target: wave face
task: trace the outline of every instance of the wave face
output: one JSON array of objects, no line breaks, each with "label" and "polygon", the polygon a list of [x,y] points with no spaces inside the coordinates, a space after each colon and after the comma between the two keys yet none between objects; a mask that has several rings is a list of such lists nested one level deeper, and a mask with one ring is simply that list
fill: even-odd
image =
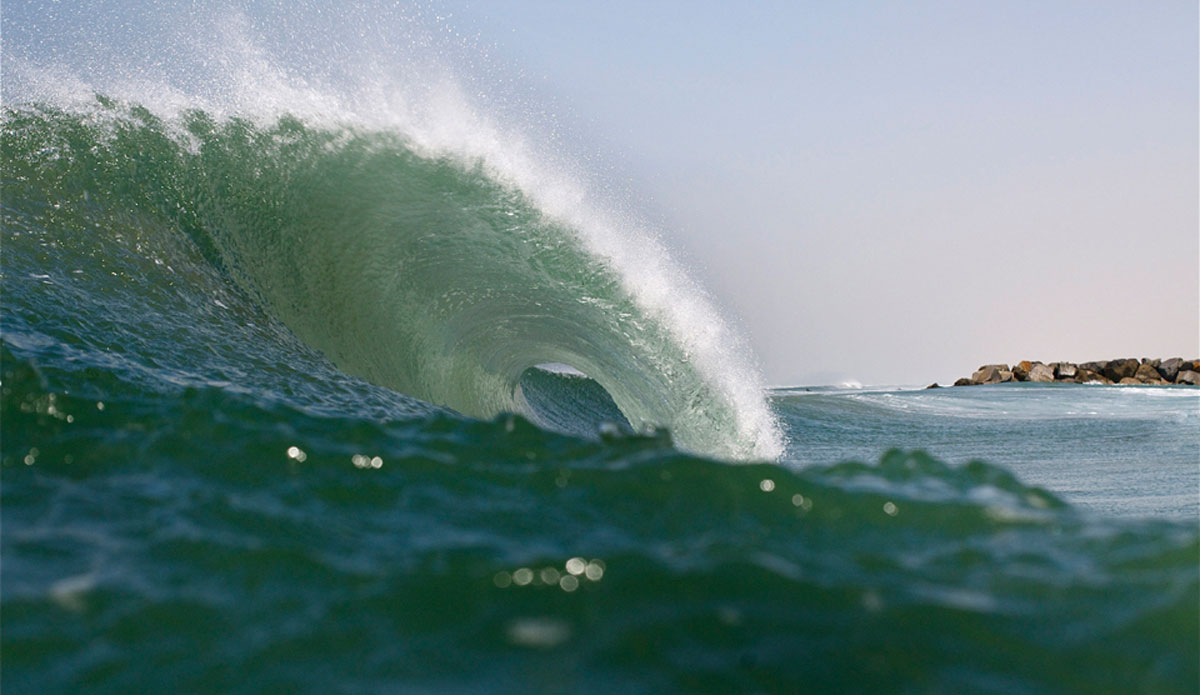
[{"label": "wave face", "polygon": [[[94,241],[116,245],[194,246],[230,283],[346,372],[428,402],[486,419],[507,411],[534,415],[519,386],[525,370],[547,363],[567,363],[601,385],[619,409],[619,418],[638,430],[666,426],[683,448],[725,457],[770,457],[779,453],[778,435],[764,403],[722,388],[721,373],[712,371],[661,312],[641,302],[615,261],[591,251],[571,224],[546,212],[518,188],[498,180],[481,161],[419,153],[403,134],[344,127],[317,127],[287,116],[261,126],[239,117],[219,121],[203,111],[186,111],[169,124],[139,105],[124,106],[100,96],[94,108],[82,113],[41,106],[10,112],[5,121],[8,204],[33,228],[87,229]],[[184,263],[175,250],[155,259],[172,268]],[[572,432],[591,424],[550,417]]]}]

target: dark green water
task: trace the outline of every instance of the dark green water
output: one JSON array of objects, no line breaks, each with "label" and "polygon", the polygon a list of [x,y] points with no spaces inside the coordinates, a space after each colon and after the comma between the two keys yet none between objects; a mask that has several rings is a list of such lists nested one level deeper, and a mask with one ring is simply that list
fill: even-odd
[{"label": "dark green water", "polygon": [[[4,116],[0,538],[3,686],[7,692],[779,692],[1190,693],[1200,688],[1200,534],[1185,491],[1128,519],[1030,483],[1076,455],[1050,437],[1014,453],[1014,390],[977,390],[967,415],[937,403],[917,420],[831,397],[772,396],[788,451],[778,462],[732,463],[686,451],[731,455],[760,447],[771,429],[749,427],[741,405],[653,312],[642,311],[613,268],[525,197],[468,162],[422,157],[397,135],[313,128],[293,118],[260,125],[191,113],[168,125],[136,107],[109,104],[78,112],[25,107]],[[1160,464],[1186,483],[1196,440],[1195,399],[1150,408],[1123,400],[1116,415],[1079,415],[1075,424],[1103,431],[1122,418],[1146,425],[1176,415],[1158,463],[1152,441],[1104,446],[1126,469]],[[1066,437],[1060,404],[1125,397],[1077,387],[1026,420]],[[595,380],[527,371],[547,361],[572,364]],[[574,435],[540,429],[510,409]],[[885,450],[929,448],[952,463],[918,453]]]}]

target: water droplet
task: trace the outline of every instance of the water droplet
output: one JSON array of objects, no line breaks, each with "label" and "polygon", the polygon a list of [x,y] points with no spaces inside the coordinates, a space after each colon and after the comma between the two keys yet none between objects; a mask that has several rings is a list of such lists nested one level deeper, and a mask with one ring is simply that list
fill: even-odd
[{"label": "water droplet", "polygon": [[722,606],[717,611],[717,617],[720,622],[728,626],[735,626],[741,624],[743,617],[741,611],[736,608],[727,606]]},{"label": "water droplet", "polygon": [[515,645],[537,648],[553,648],[565,642],[570,636],[570,628],[568,624],[561,620],[549,618],[521,618],[512,622],[509,626],[507,632],[508,639]]}]

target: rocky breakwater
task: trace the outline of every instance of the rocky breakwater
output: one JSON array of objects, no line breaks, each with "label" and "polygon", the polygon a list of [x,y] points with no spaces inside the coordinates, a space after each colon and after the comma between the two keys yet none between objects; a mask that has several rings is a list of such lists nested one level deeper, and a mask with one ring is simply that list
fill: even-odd
[{"label": "rocky breakwater", "polygon": [[1063,362],[1044,363],[1036,361],[1022,361],[1010,367],[1006,364],[982,365],[971,377],[958,379],[953,386],[979,385],[1012,382],[1023,382],[1142,385],[1200,385],[1200,360],[1185,360],[1180,358],[1160,359],[1122,359],[1079,363]]}]

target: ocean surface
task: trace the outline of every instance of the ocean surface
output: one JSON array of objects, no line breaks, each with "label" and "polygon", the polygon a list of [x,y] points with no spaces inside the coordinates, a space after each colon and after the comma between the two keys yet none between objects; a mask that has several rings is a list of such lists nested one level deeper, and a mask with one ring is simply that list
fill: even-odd
[{"label": "ocean surface", "polygon": [[9,61],[5,80],[23,93],[5,101],[0,158],[0,372],[0,676],[5,693],[616,692],[1197,693],[1200,682],[1200,389],[1023,384],[934,390],[830,387],[764,388],[743,342],[646,229],[453,98],[400,120],[374,119],[328,93],[316,100],[265,61],[237,74],[259,86],[226,103],[124,81],[108,91]]}]

